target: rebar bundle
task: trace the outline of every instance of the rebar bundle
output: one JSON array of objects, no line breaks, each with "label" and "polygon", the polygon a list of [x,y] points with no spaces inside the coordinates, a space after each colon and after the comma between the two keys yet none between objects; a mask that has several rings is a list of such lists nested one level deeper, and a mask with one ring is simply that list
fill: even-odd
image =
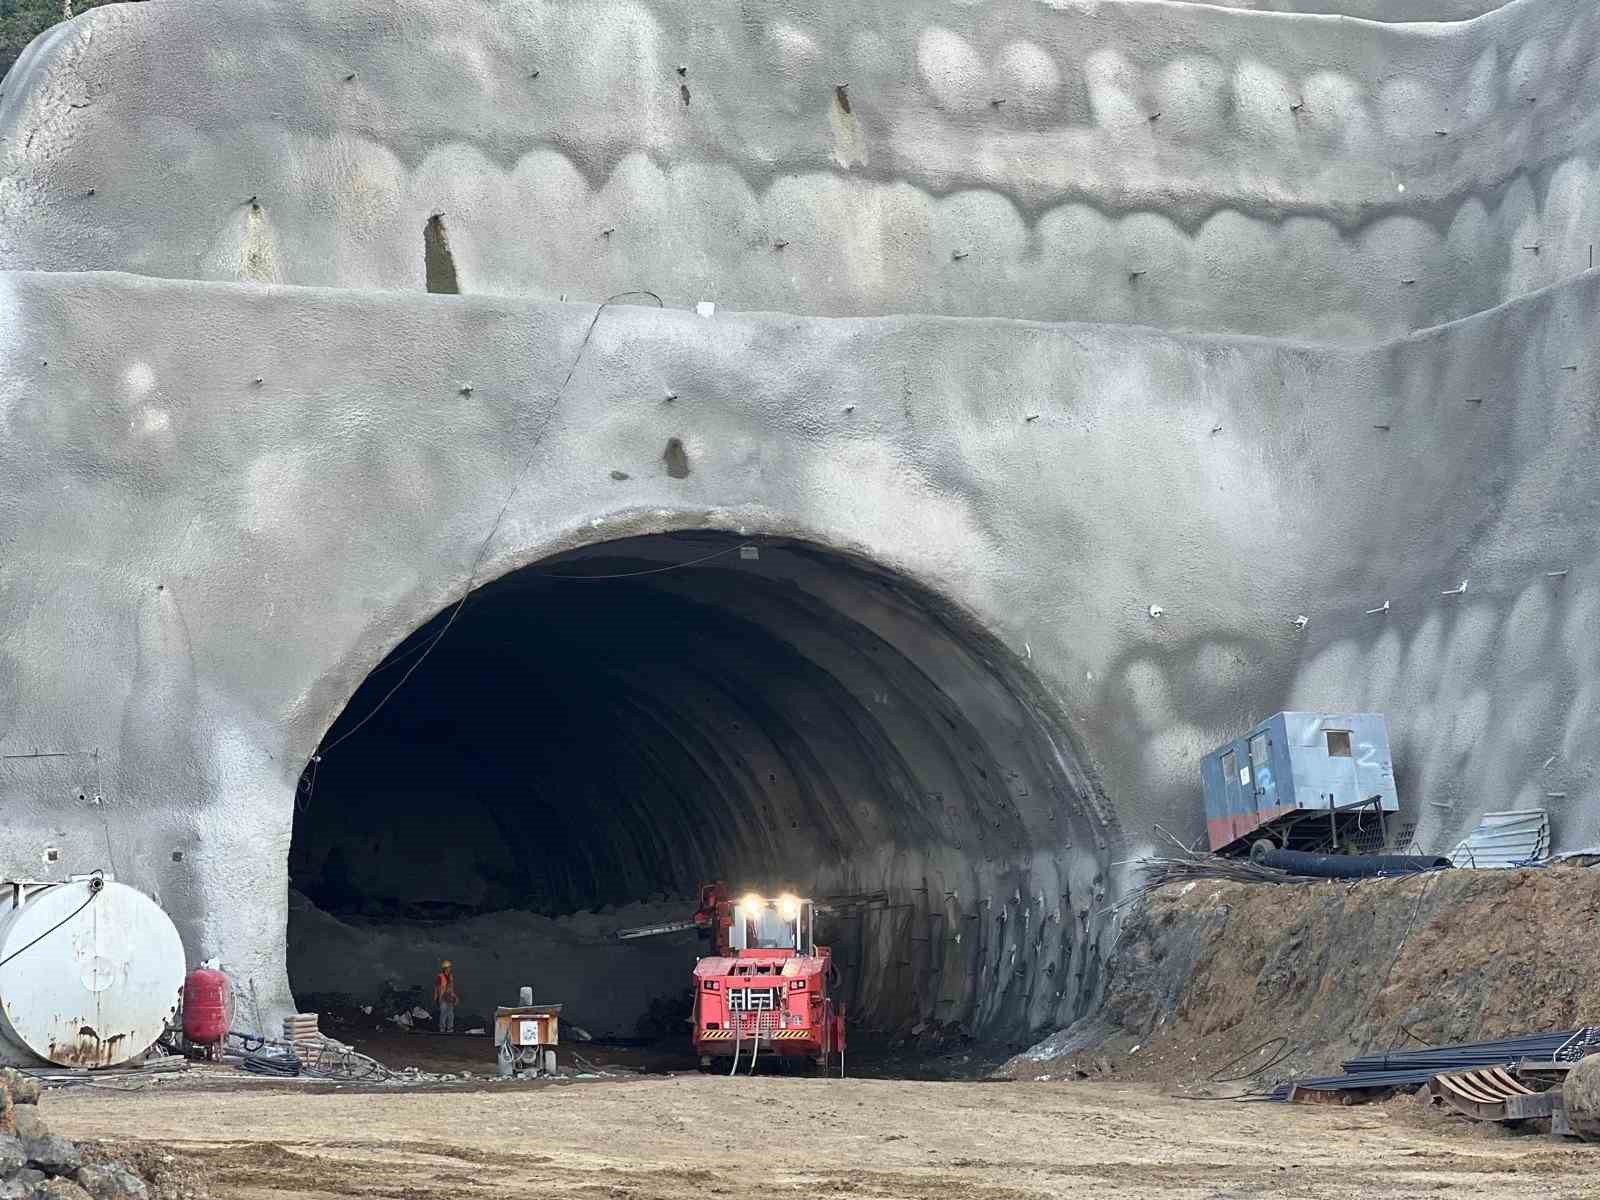
[{"label": "rebar bundle", "polygon": [[1176,849],[1177,856],[1150,855],[1130,860],[1142,875],[1142,881],[1109,906],[1106,911],[1117,912],[1136,904],[1169,884],[1212,879],[1244,883],[1291,884],[1311,882],[1307,878],[1259,864],[1249,859],[1224,858],[1210,853],[1199,853],[1185,846],[1158,824],[1155,829],[1167,838]]}]

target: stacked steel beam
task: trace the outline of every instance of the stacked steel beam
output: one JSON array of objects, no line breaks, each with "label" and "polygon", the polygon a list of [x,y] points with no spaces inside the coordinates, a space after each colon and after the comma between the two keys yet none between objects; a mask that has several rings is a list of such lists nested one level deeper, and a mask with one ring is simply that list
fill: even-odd
[{"label": "stacked steel beam", "polygon": [[1405,1048],[1354,1057],[1343,1062],[1344,1075],[1296,1078],[1283,1082],[1262,1098],[1287,1101],[1292,1089],[1319,1091],[1354,1091],[1422,1086],[1438,1074],[1494,1066],[1513,1066],[1526,1059],[1550,1060],[1569,1042],[1586,1031],[1568,1030],[1487,1041],[1432,1047]]}]

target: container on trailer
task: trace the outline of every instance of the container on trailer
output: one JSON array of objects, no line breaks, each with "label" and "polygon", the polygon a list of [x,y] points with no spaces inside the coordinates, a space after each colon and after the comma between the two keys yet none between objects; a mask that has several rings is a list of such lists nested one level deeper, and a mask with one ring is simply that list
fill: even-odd
[{"label": "container on trailer", "polygon": [[1241,736],[1223,744],[1201,759],[1201,776],[1209,846],[1216,852],[1246,852],[1251,841],[1261,837],[1284,849],[1332,851],[1356,842],[1364,849],[1381,849],[1387,838],[1387,815],[1399,811],[1385,718],[1375,713],[1286,711],[1275,714]]}]

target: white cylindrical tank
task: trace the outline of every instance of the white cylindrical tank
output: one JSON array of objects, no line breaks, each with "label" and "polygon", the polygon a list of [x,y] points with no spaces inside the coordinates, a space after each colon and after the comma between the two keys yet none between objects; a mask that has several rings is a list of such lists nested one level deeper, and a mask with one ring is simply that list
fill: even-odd
[{"label": "white cylindrical tank", "polygon": [[181,939],[170,918],[151,897],[98,873],[55,883],[8,882],[0,886],[0,1063],[25,1066],[112,1067],[138,1058],[160,1037],[177,1008],[186,965]]}]

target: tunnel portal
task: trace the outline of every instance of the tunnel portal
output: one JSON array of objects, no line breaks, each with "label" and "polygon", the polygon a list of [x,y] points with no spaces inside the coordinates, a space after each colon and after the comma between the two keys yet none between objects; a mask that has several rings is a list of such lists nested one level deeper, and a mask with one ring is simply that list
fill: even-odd
[{"label": "tunnel portal", "polygon": [[1094,846],[1084,781],[1062,730],[1046,719],[1029,680],[991,638],[900,576],[810,543],[697,531],[608,542],[547,559],[480,588],[403,640],[355,692],[301,780],[291,853],[290,978],[298,996],[367,996],[424,982],[438,956],[457,962],[467,1011],[483,1015],[526,983],[602,1033],[629,1037],[672,1025],[696,950],[693,934],[619,945],[616,928],[689,914],[699,882],[818,896],[855,1021],[888,1030],[933,1022],[977,1035],[1035,1028],[1076,1007],[1094,986],[1084,942],[1098,869],[1071,869],[1074,826]]}]

